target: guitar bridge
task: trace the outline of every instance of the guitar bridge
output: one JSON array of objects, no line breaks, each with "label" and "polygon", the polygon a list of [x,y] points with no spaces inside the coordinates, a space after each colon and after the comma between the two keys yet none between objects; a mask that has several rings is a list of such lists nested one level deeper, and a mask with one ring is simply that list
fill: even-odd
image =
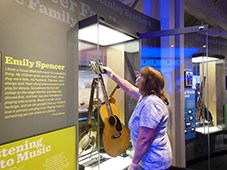
[{"label": "guitar bridge", "polygon": [[118,133],[111,136],[112,139],[116,139],[120,137],[121,136],[121,132]]}]

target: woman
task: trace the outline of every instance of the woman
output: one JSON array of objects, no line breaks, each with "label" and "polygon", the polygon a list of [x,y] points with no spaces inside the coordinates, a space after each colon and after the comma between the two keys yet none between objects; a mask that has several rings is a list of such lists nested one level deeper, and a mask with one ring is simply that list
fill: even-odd
[{"label": "woman", "polygon": [[106,74],[113,80],[128,94],[134,98],[138,100],[137,104],[131,117],[129,121],[129,125],[130,131],[131,141],[134,148],[134,153],[131,164],[127,170],[164,170],[168,169],[171,165],[172,161],[172,152],[171,147],[167,133],[167,122],[169,114],[167,109],[168,101],[165,94],[163,90],[164,86],[164,78],[161,72],[151,67],[147,66],[141,69],[141,73],[137,77],[136,81],[135,86],[126,80],[114,73],[112,69],[108,67],[104,67]]}]

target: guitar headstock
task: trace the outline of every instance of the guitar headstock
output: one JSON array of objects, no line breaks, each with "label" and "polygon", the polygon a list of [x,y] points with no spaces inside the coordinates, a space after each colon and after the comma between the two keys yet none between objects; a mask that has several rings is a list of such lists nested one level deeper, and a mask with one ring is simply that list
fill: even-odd
[{"label": "guitar headstock", "polygon": [[106,71],[102,68],[103,64],[99,61],[90,61],[90,66],[93,71],[97,74],[100,75],[100,74],[104,74],[105,72]]}]

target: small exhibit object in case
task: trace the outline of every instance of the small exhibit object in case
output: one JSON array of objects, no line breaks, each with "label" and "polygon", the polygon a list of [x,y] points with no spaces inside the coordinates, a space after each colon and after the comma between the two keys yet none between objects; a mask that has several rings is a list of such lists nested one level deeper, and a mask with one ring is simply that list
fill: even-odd
[{"label": "small exhibit object in case", "polygon": [[184,81],[185,87],[192,87],[193,81],[193,72],[191,71],[184,71]]}]

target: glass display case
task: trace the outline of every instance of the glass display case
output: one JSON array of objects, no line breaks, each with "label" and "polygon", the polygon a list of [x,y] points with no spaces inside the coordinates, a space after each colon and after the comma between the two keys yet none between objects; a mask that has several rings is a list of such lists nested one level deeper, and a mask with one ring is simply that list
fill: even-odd
[{"label": "glass display case", "polygon": [[[137,34],[132,32],[128,29],[118,24],[95,15],[79,22],[79,90],[79,121],[78,126],[79,132],[78,151],[79,163],[80,169],[107,169],[112,166],[115,169],[125,169],[131,162],[131,156],[132,152],[129,137],[128,122],[131,112],[135,106],[135,101],[124,94],[123,90],[119,88],[115,82],[110,79],[104,74],[97,72],[94,67],[101,65],[107,66],[113,69],[116,73],[132,82],[135,82],[136,72],[139,71],[139,43]],[[110,126],[113,116],[117,122],[114,126]]]},{"label": "glass display case", "polygon": [[[197,128],[199,131],[199,127],[203,127],[205,125],[210,125],[210,132],[220,129],[221,131],[224,127],[224,119],[223,114],[224,116],[225,94],[225,60],[224,62],[225,56],[221,55],[213,54],[208,54],[208,56],[204,55],[204,53],[197,53],[192,56],[193,76],[194,74],[193,88],[196,93],[196,118]],[[202,130],[203,134],[208,132]],[[205,92],[209,92],[209,96],[207,93]]]},{"label": "glass display case", "polygon": [[[186,138],[186,154],[187,166],[191,168],[197,168],[192,166],[197,160],[204,161],[204,168],[209,169],[212,162],[211,156],[217,155],[227,149],[227,147],[224,141],[224,137],[226,124],[225,117],[226,109],[225,105],[226,101],[225,63],[224,48],[222,48],[221,42],[219,42],[208,34],[188,35],[185,36],[185,47],[192,47],[196,49],[189,58],[185,60],[186,62],[185,69],[191,73],[192,77],[192,83],[190,87],[185,86],[185,89],[189,89],[193,92],[193,100],[190,100],[193,104],[194,113],[187,113],[185,128],[188,130],[185,134]],[[193,133],[187,126],[188,122],[193,124]],[[187,102],[187,98],[185,96],[185,107],[192,103]],[[185,82],[187,81],[187,77],[185,75]]]}]

